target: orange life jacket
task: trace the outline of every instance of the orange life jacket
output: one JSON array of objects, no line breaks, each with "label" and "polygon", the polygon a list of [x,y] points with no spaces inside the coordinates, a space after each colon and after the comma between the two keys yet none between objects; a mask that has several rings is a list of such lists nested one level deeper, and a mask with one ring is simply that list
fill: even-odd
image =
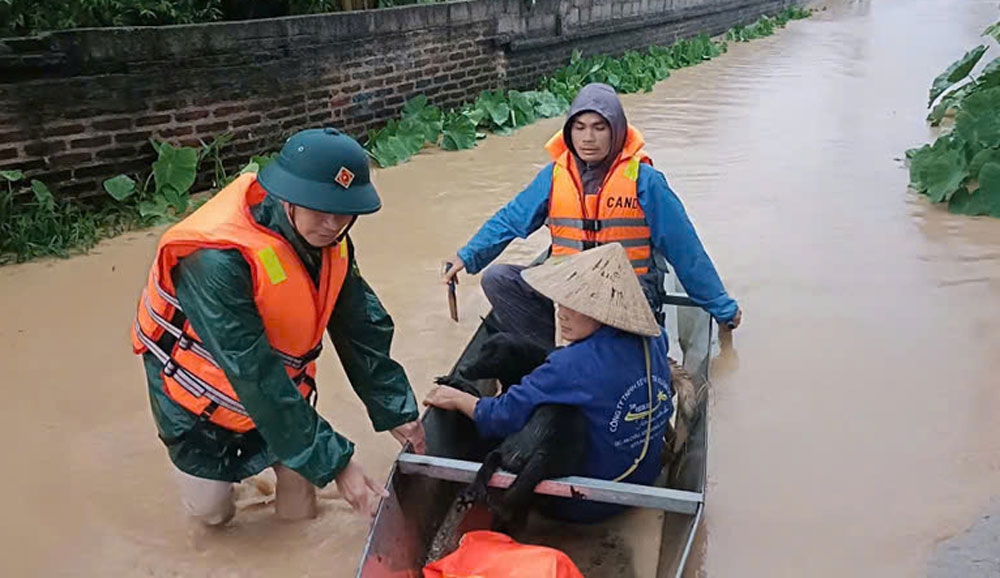
[{"label": "orange life jacket", "polygon": [[424,578],[582,578],[581,572],[565,553],[549,547],[520,544],[504,534],[482,530],[465,533],[456,551],[424,567],[423,572]]},{"label": "orange life jacket", "polygon": [[647,273],[652,262],[650,230],[637,197],[637,183],[640,162],[652,165],[651,158],[643,151],[644,139],[638,130],[629,125],[622,152],[609,170],[598,194],[584,195],[578,168],[560,130],[545,146],[555,162],[547,223],[552,237],[552,256],[569,255],[607,243],[618,242],[624,246],[637,274]]},{"label": "orange life jacket", "polygon": [[146,286],[142,293],[132,331],[133,350],[139,355],[149,351],[164,365],[161,374],[167,395],[186,409],[230,430],[243,433],[254,428],[254,424],[219,365],[204,347],[185,316],[177,299],[171,273],[180,259],[200,249],[238,249],[251,268],[254,287],[254,298],[269,343],[285,365],[286,371],[304,397],[312,399],[315,389],[315,361],[322,347],[322,338],[348,269],[347,240],[324,250],[318,287],[314,283],[292,247],[285,239],[255,222],[250,207],[262,201],[266,193],[256,182],[256,174],[246,174],[239,177],[191,215],[169,229],[160,240]]}]

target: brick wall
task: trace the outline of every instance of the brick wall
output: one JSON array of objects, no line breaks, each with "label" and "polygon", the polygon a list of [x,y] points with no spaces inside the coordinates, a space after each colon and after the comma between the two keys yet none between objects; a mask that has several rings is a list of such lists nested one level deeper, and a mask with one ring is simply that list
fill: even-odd
[{"label": "brick wall", "polygon": [[538,22],[525,34],[507,39],[502,43],[506,58],[505,67],[508,86],[519,90],[534,87],[539,79],[568,62],[573,51],[578,49],[583,55],[604,54],[619,56],[629,50],[639,49],[652,45],[669,45],[677,40],[705,33],[713,36],[724,32],[735,24],[753,21],[763,14],[773,14],[797,2],[786,0],[540,0],[538,5],[558,7],[549,19]]},{"label": "brick wall", "polygon": [[537,78],[567,63],[571,51],[618,53],[703,32],[715,33],[791,4],[795,0],[540,0],[530,9],[526,0],[477,0],[391,9],[207,25],[65,31],[40,36],[0,41],[0,168],[18,168],[54,187],[61,195],[101,195],[100,182],[119,173],[146,173],[155,155],[147,140],[152,137],[190,146],[229,130],[235,137],[223,156],[228,167],[236,168],[253,153],[278,149],[287,136],[302,128],[333,123],[363,141],[366,131],[397,115],[406,99],[424,92],[436,106],[450,107],[472,99],[484,89],[530,87]]}]

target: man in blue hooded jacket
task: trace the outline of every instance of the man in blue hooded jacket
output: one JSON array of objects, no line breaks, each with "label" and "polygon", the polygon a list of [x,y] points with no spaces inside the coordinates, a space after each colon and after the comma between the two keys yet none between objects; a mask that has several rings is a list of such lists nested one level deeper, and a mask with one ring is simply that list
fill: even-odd
[{"label": "man in blue hooded jacket", "polygon": [[[464,247],[446,261],[452,265],[443,272],[443,282],[451,282],[462,269],[474,274],[484,270],[482,286],[498,323],[510,331],[518,331],[544,345],[552,345],[555,334],[554,308],[552,302],[529,287],[520,276],[523,266],[504,264],[487,267],[514,238],[526,238],[543,225],[553,226],[550,215],[558,163],[555,157],[525,189],[490,218]],[[681,202],[669,186],[663,174],[647,162],[636,164],[635,192],[648,232],[646,242],[653,254],[664,257],[691,298],[721,324],[733,329],[741,323],[742,314],[737,302],[728,295]],[[619,170],[628,137],[630,148],[642,149],[642,135],[628,124],[622,105],[613,87],[593,82],[582,89],[572,104],[561,134],[555,137],[571,154],[575,183],[581,206],[606,193],[614,171]],[[661,324],[660,312],[664,271],[654,266],[639,276],[643,289]],[[590,214],[583,227],[591,232],[602,221]],[[585,241],[574,250],[585,250],[588,246]],[[557,239],[559,246],[573,243]],[[628,239],[621,242],[628,247],[633,240]]]}]

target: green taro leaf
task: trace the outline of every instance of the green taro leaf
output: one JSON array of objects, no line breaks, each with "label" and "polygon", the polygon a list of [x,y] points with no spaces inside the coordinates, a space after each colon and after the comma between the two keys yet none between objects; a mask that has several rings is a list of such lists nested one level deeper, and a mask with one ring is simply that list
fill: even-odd
[{"label": "green taro leaf", "polygon": [[126,175],[118,175],[118,176],[108,179],[103,182],[103,187],[108,194],[117,201],[122,202],[137,191],[137,185],[136,181]]},{"label": "green taro leaf", "polygon": [[36,200],[39,206],[43,207],[50,213],[55,210],[55,199],[50,189],[42,182],[38,180],[31,180],[30,184]]},{"label": "green taro leaf", "polygon": [[1000,86],[1000,57],[994,59],[984,67],[980,75],[976,80],[977,89],[985,89]]},{"label": "green taro leaf", "polygon": [[1000,87],[988,89],[974,92],[965,98],[955,120],[955,132],[969,143],[988,148],[1000,146]]},{"label": "green taro leaf", "polygon": [[540,118],[550,118],[558,116],[564,113],[568,108],[569,104],[563,99],[548,91],[529,91],[522,94],[532,102],[535,115]]},{"label": "green taro leaf", "polygon": [[476,124],[470,119],[468,115],[461,113],[448,114],[444,122],[441,143],[441,148],[452,151],[473,148],[476,144],[477,137]]},{"label": "green taro leaf", "polygon": [[169,206],[164,197],[158,197],[151,200],[140,202],[139,207],[140,216],[147,220],[158,219],[163,219],[169,217]]},{"label": "green taro leaf", "polygon": [[1000,21],[987,27],[984,31],[982,35],[985,36],[991,36],[998,42],[1000,42]]},{"label": "green taro leaf", "polygon": [[963,186],[952,196],[948,203],[948,211],[955,214],[974,216],[989,215],[989,205],[986,195],[980,194],[979,191],[970,193],[967,188]]},{"label": "green taro leaf", "polygon": [[536,119],[533,102],[521,92],[511,89],[508,93],[508,99],[511,112],[512,120],[511,124],[515,127],[522,127],[534,123]]},{"label": "green taro leaf", "polygon": [[179,193],[186,193],[194,183],[197,175],[198,157],[198,150],[191,147],[175,147],[165,142],[159,144],[157,161],[153,163],[153,173],[157,192],[164,192],[168,187]]},{"label": "green taro leaf", "polygon": [[976,87],[975,83],[970,82],[952,90],[945,94],[929,114],[927,118],[928,122],[933,126],[938,126],[950,110],[958,109],[965,97],[969,95]]},{"label": "green taro leaf", "polygon": [[20,181],[24,179],[24,175],[22,171],[18,170],[0,170],[0,177],[9,182],[15,182]]},{"label": "green taro leaf", "polygon": [[933,104],[933,103],[941,94],[955,83],[967,76],[979,61],[987,49],[983,44],[968,52],[961,58],[953,63],[933,81],[929,94],[928,108]]},{"label": "green taro leaf", "polygon": [[978,152],[969,163],[969,175],[974,179],[979,179],[979,176],[984,166],[988,163],[1000,163],[1000,148],[996,149],[983,149]]},{"label": "green taro leaf", "polygon": [[509,123],[511,114],[510,106],[506,101],[501,93],[493,93],[489,91],[483,91],[477,100],[476,107],[484,113],[484,117],[488,121],[491,128],[497,129],[503,127]]},{"label": "green taro leaf", "polygon": [[161,190],[162,197],[170,207],[174,210],[176,214],[182,214],[187,210],[189,197],[185,192],[181,192],[168,185],[162,192]]},{"label": "green taro leaf", "polygon": [[981,194],[985,196],[989,209],[989,215],[993,217],[1000,217],[1000,163],[990,162],[984,165],[979,175],[979,188],[976,194]]},{"label": "green taro leaf", "polygon": [[402,111],[403,118],[400,129],[407,134],[414,133],[421,135],[424,141],[431,144],[436,144],[441,132],[443,115],[439,109],[428,104],[427,96],[421,94],[411,99],[405,103]]},{"label": "green taro leaf", "polygon": [[924,147],[915,152],[910,162],[911,186],[919,192],[926,193],[931,200],[936,203],[948,200],[959,188],[967,177],[967,168],[964,157],[960,152],[953,149],[945,137],[940,137],[933,146]]}]

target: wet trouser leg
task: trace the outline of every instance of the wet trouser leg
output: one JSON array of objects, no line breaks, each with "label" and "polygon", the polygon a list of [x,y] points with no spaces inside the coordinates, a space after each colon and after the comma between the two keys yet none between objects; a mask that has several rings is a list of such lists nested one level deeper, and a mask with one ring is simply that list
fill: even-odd
[{"label": "wet trouser leg", "polygon": [[[189,517],[207,526],[220,526],[230,521],[236,513],[233,483],[196,477],[174,468],[180,491],[182,504]],[[273,467],[277,479],[275,501],[275,509],[277,517],[287,520],[294,520],[317,517],[316,487],[296,472],[277,463]]]},{"label": "wet trouser leg", "polygon": [[189,517],[207,526],[220,526],[231,520],[235,514],[236,509],[233,494],[233,484],[229,482],[200,478],[174,468],[184,510]]},{"label": "wet trouser leg", "polygon": [[276,513],[279,518],[287,520],[296,520],[316,517],[317,511],[316,487],[297,472],[280,464],[275,464],[273,468],[277,478],[275,503]]},{"label": "wet trouser leg", "polygon": [[519,273],[527,267],[508,264],[496,264],[489,267],[483,272],[481,285],[486,296],[493,308],[493,315],[500,326],[507,331],[521,334],[544,347],[551,348],[555,342],[555,328],[554,307],[552,301],[532,289],[522,278]]}]

